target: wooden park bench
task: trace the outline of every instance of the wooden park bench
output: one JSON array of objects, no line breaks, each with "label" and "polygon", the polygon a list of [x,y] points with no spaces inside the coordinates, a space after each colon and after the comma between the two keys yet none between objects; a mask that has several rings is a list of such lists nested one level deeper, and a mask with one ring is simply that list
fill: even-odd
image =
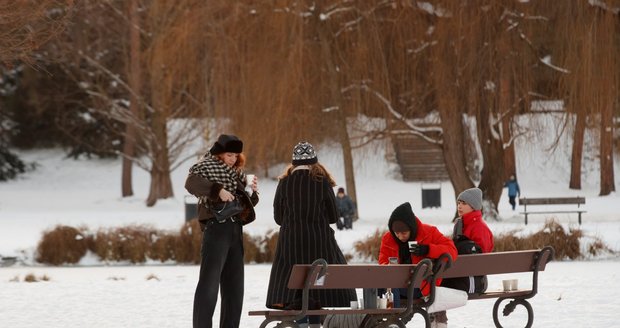
[{"label": "wooden park bench", "polygon": [[515,273],[532,272],[532,285],[531,289],[522,289],[507,291],[497,291],[491,290],[481,294],[468,294],[468,299],[473,300],[497,298],[493,308],[493,319],[496,327],[501,328],[502,326],[499,320],[499,307],[504,300],[512,300],[503,308],[503,316],[509,316],[519,304],[527,310],[528,318],[526,328],[532,327],[533,321],[533,310],[530,304],[527,300],[533,297],[537,294],[538,286],[538,273],[544,270],[547,263],[553,259],[554,251],[552,247],[547,246],[539,250],[532,250],[501,252],[466,255],[459,255],[456,261],[453,262],[451,266],[447,266],[445,270],[438,271],[435,277],[450,278]]},{"label": "wooden park bench", "polygon": [[[585,197],[566,197],[544,198],[524,198],[519,198],[519,204],[524,206],[524,211],[520,213],[525,215],[525,224],[528,225],[528,215],[531,214],[558,213],[578,213],[578,220],[580,226],[581,224],[582,213],[586,213],[586,211],[579,209],[580,205],[585,204]],[[577,209],[571,210],[559,210],[537,211],[527,211],[527,205],[577,205]]]},{"label": "wooden park bench", "polygon": [[[356,327],[386,327],[393,325],[404,328],[406,323],[416,313],[421,314],[424,318],[427,328],[431,327],[429,317],[425,309],[432,303],[433,299],[432,295],[425,299],[413,299],[414,288],[419,288],[422,282],[433,277],[431,260],[426,259],[415,265],[398,264],[394,265],[352,265],[328,264],[322,259],[318,259],[311,265],[295,265],[290,275],[288,285],[288,289],[303,289],[302,296],[302,305],[300,310],[272,310],[250,311],[249,316],[264,316],[265,318],[259,327],[263,328],[272,322],[279,322],[278,327],[299,327],[295,321],[310,315],[325,316],[329,318],[346,315],[357,315],[362,323],[355,323]],[[408,288],[408,300],[406,308],[378,309],[374,308],[352,309],[350,307],[340,308],[309,309],[309,289],[348,289],[350,288]],[[328,326],[324,321],[324,326]]]}]

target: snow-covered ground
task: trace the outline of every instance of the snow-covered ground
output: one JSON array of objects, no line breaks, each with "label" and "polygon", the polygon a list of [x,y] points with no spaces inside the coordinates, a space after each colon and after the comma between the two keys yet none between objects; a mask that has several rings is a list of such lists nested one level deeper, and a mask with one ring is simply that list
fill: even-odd
[{"label": "snow-covered ground", "polygon": [[[0,256],[19,256],[22,264],[0,268],[0,327],[152,327],[190,327],[193,294],[198,274],[198,266],[163,265],[155,263],[133,266],[105,266],[89,255],[79,266],[47,267],[33,263],[32,256],[43,231],[59,224],[96,228],[135,224],[148,224],[161,229],[178,230],[184,221],[184,179],[191,162],[187,162],[172,174],[176,198],[159,201],[155,207],[148,208],[143,204],[148,192],[149,174],[138,169],[134,170],[134,197],[120,198],[120,160],[67,160],[60,150],[18,152],[25,161],[38,163],[37,169],[12,181],[0,183]],[[408,200],[422,221],[436,225],[447,235],[451,230],[450,220],[455,210],[453,189],[448,181],[427,184],[402,182],[398,178],[398,167],[385,161],[391,151],[387,144],[375,143],[373,147],[354,152],[360,218],[350,231],[336,231],[336,237],[344,253],[353,254],[353,244],[380,229],[385,229],[391,209]],[[552,262],[540,276],[539,293],[532,301],[536,317],[534,326],[557,327],[617,326],[620,302],[613,293],[619,290],[620,258],[606,254],[602,257],[572,262]],[[592,149],[586,149],[582,190],[576,191],[567,189],[570,152],[570,143],[563,139],[552,156],[545,152],[553,138],[540,136],[517,139],[517,171],[523,197],[580,195],[587,197],[582,229],[587,237],[581,241],[586,244],[596,236],[615,250],[620,250],[620,198],[617,193],[603,197],[598,196],[598,172]],[[510,209],[505,190],[498,207],[502,221],[488,223],[495,234],[513,231],[524,234],[540,230],[547,217],[543,215],[530,215],[530,225],[524,226],[522,215]],[[244,311],[264,308],[270,265],[246,265]],[[467,307],[450,311],[450,327],[492,327],[492,300],[470,302]],[[257,207],[257,220],[244,228],[247,233],[257,236],[277,227],[272,218],[272,202],[277,181],[260,176],[261,201]],[[328,145],[315,145],[321,162],[332,171],[338,182],[343,183],[344,173],[338,148]],[[441,187],[441,208],[421,209],[421,189]],[[567,228],[578,228],[577,217],[573,215],[554,215]],[[49,277],[49,281],[34,283],[22,282],[28,273]],[[243,315],[241,327],[257,327],[261,320]],[[502,277],[491,277],[491,289],[499,288]],[[616,159],[616,187],[620,187],[619,165]],[[519,276],[521,285],[527,286],[528,278]],[[542,129],[553,121],[539,123]],[[523,124],[535,124],[524,120]]]},{"label": "snow-covered ground", "polygon": [[[198,266],[99,266],[95,267],[13,267],[0,269],[0,326],[5,327],[167,327],[191,327],[192,305],[194,291],[198,270]],[[551,262],[539,277],[539,294],[531,300],[535,316],[534,327],[618,327],[620,300],[615,294],[620,288],[619,278],[620,260],[584,262]],[[257,317],[249,317],[246,311],[264,308],[270,265],[246,265],[244,308],[240,327],[259,327],[261,320]],[[450,327],[469,328],[494,327],[492,317],[493,300],[470,301],[465,307],[448,311]],[[526,320],[520,307],[507,320],[505,327],[523,327]],[[21,281],[28,272],[38,277],[46,274],[51,280],[47,282],[29,283],[8,281],[18,276]],[[491,276],[489,289],[500,289],[502,277]],[[531,276],[511,275],[518,278],[520,286],[527,287],[531,282]],[[423,327],[416,318],[408,327]],[[215,316],[214,327],[218,327],[219,317]]]}]

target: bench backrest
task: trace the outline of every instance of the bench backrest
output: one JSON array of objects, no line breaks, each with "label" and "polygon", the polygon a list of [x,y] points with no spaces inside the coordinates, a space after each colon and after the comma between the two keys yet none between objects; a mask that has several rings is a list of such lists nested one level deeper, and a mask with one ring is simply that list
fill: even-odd
[{"label": "bench backrest", "polygon": [[[417,265],[398,264],[388,265],[369,264],[371,265],[351,265],[329,264],[324,278],[321,285],[317,284],[311,284],[310,289],[354,288],[407,288],[412,275]],[[288,284],[288,289],[303,289],[306,277],[312,265],[295,265],[292,270]],[[414,286],[419,286],[423,280],[422,275],[419,274],[414,282]],[[316,276],[312,278],[316,281]]]},{"label": "bench backrest", "polygon": [[579,205],[581,204],[585,204],[585,197],[558,197],[554,198],[519,198],[519,204],[526,205],[552,205],[573,204]]},{"label": "bench backrest", "polygon": [[529,250],[523,251],[513,251],[466,255],[459,255],[456,261],[452,263],[452,266],[443,273],[440,277],[447,278],[483,275],[488,275],[509,273],[530,272],[536,270],[536,263],[538,263],[538,271],[544,271],[547,263],[552,259],[553,251]]}]

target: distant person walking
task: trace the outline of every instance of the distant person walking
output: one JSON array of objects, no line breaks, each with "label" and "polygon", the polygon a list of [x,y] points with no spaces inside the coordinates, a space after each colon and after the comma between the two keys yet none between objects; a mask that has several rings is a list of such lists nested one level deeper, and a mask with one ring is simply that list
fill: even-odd
[{"label": "distant person walking", "polygon": [[352,229],[352,225],[353,217],[355,214],[355,206],[352,200],[349,196],[345,194],[345,188],[339,188],[337,192],[336,203],[338,211],[339,217],[337,223],[337,227],[339,230],[346,229]]},{"label": "distant person walking", "polygon": [[[199,278],[194,297],[193,314],[193,328],[211,328],[219,290],[221,298],[220,328],[239,328],[242,309],[244,290],[244,258],[242,226],[255,220],[254,206],[258,203],[257,182],[256,176],[250,183],[252,195],[245,193],[246,177],[242,170],[245,160],[242,141],[232,135],[220,135],[208,153],[199,161],[190,168],[190,172],[186,180],[185,187],[189,192],[199,198],[198,209],[198,218],[203,232],[201,250],[201,261]],[[235,213],[216,219],[214,209],[224,206],[219,212],[223,212],[226,206],[232,207],[234,203],[239,205]]]},{"label": "distant person walking", "polygon": [[[335,239],[331,224],[336,223],[338,215],[333,187],[335,183],[330,173],[319,163],[313,147],[309,142],[300,142],[293,149],[292,163],[279,178],[279,182],[274,197],[274,220],[280,226],[276,252],[271,271],[268,288],[266,306],[270,308],[283,309],[301,309],[302,290],[288,289],[287,284],[292,269],[295,264],[311,264],[315,259],[323,258],[330,264],[346,264],[345,258]],[[310,308],[331,307],[348,307],[357,297],[354,289],[312,289],[310,293]],[[310,327],[318,327],[320,318],[310,317]]]},{"label": "distant person walking", "polygon": [[518,183],[514,175],[511,175],[509,180],[503,186],[508,188],[509,203],[510,203],[512,207],[513,212],[514,211],[516,206],[516,197],[520,196],[520,188]]}]

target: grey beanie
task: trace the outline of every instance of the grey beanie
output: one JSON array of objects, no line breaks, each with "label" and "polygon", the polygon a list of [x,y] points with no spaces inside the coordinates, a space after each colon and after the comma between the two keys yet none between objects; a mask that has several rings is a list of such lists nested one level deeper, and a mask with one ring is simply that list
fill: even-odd
[{"label": "grey beanie", "polygon": [[475,210],[481,210],[482,208],[482,190],[478,188],[469,188],[460,193],[457,199],[457,201],[459,200],[464,202],[468,204]]}]

